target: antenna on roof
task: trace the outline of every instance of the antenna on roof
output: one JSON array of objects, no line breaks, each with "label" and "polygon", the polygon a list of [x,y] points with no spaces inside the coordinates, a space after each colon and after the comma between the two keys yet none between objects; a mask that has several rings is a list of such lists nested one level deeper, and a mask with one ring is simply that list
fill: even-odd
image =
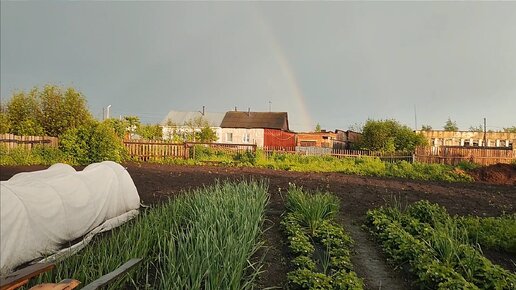
[{"label": "antenna on roof", "polygon": [[250,106],[248,109],[248,116],[250,116]]},{"label": "antenna on roof", "polygon": [[203,117],[205,114],[205,106],[202,107],[202,111],[203,112],[199,111]]},{"label": "antenna on roof", "polygon": [[269,99],[269,112],[271,112],[271,103],[272,103]]},{"label": "antenna on roof", "polygon": [[235,112],[237,112],[237,106],[234,107]]}]

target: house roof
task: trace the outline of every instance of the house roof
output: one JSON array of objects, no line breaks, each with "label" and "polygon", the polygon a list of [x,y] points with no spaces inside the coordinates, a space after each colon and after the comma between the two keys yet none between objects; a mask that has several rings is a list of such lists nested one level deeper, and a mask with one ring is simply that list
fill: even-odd
[{"label": "house roof", "polygon": [[209,123],[213,127],[220,127],[225,114],[226,113],[210,112],[205,112],[204,115],[200,112],[188,112],[174,111],[170,111],[160,124],[163,126],[167,126],[167,124],[170,120],[174,124],[178,126],[183,126],[187,122],[196,118],[201,117]]},{"label": "house roof", "polygon": [[249,129],[254,128],[277,129],[287,131],[289,130],[288,121],[288,117],[287,112],[250,112],[228,111],[225,115],[222,121],[221,126],[223,128],[247,128]]}]

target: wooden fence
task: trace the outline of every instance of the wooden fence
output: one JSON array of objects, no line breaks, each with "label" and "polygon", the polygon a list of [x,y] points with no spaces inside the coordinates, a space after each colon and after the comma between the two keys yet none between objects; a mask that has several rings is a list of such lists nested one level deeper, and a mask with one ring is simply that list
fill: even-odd
[{"label": "wooden fence", "polygon": [[32,149],[36,146],[41,146],[57,148],[58,146],[58,137],[42,136],[19,136],[12,134],[0,134],[0,145],[5,146],[9,150],[20,147],[27,149]]},{"label": "wooden fence", "polygon": [[153,141],[145,140],[147,141],[133,140],[124,140],[124,145],[131,159],[141,161],[151,161],[162,160],[168,158],[183,158],[181,159],[195,158],[196,148],[203,147],[234,154],[249,151],[256,152],[256,145],[250,144],[234,144],[212,143],[187,142],[181,143],[174,143],[167,141]]},{"label": "wooden fence", "polygon": [[383,161],[391,162],[402,161],[413,162],[413,154],[410,152],[386,152],[363,150],[335,149],[330,148],[310,147],[296,146],[298,147],[275,147],[270,146],[262,148],[268,157],[275,153],[284,153],[311,156],[331,156],[339,158],[348,158],[371,157],[375,157],[379,158]]},{"label": "wooden fence", "polygon": [[499,163],[510,163],[515,161],[516,159],[515,149],[504,147],[471,147],[449,146],[434,146],[432,147],[418,147],[415,151],[415,160],[419,162],[432,163],[436,163],[452,165],[456,165],[463,161],[467,161],[482,165],[484,166]]}]

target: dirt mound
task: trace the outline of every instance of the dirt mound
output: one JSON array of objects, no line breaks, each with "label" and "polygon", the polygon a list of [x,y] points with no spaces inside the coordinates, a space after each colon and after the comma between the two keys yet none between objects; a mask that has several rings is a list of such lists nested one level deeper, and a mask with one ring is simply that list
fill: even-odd
[{"label": "dirt mound", "polygon": [[497,164],[478,168],[470,171],[469,174],[474,177],[476,181],[489,183],[493,184],[516,185],[516,165],[504,164],[499,163]]}]

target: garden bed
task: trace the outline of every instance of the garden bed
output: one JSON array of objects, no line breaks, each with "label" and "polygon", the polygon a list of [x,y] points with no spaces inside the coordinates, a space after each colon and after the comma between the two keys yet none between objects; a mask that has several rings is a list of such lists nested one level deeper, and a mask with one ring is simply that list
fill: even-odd
[{"label": "garden bed", "polygon": [[[126,166],[137,187],[143,203],[151,205],[167,202],[169,197],[177,196],[184,190],[194,189],[215,184],[217,180],[233,180],[265,178],[269,180],[269,189],[270,201],[265,210],[264,228],[267,229],[263,234],[266,250],[256,253],[256,257],[264,257],[262,272],[257,278],[257,288],[278,287],[283,289],[287,288],[287,274],[290,270],[289,265],[289,252],[280,223],[285,210],[286,192],[290,182],[309,190],[322,190],[331,192],[341,200],[341,211],[343,218],[359,227],[364,221],[367,210],[387,204],[393,197],[406,203],[410,203],[425,199],[444,206],[450,214],[485,216],[498,216],[504,213],[514,213],[516,209],[516,188],[512,186],[504,186],[473,183],[459,183],[416,181],[401,179],[370,177],[332,173],[308,173],[281,171],[261,168],[209,166],[172,166],[143,163],[127,163]],[[44,165],[35,167],[2,167],[0,171],[0,180],[5,180],[17,172],[45,169]],[[366,289],[372,289],[368,281],[373,280],[363,268],[355,267],[359,276],[365,278]],[[404,274],[388,266],[383,265],[389,276],[405,278]],[[368,235],[355,235],[351,232],[356,244],[363,244]],[[516,261],[516,254],[502,255],[510,261]],[[413,289],[401,285],[392,289]],[[376,253],[377,249],[367,249],[382,257],[381,253]],[[386,261],[378,259],[378,264]]]}]

